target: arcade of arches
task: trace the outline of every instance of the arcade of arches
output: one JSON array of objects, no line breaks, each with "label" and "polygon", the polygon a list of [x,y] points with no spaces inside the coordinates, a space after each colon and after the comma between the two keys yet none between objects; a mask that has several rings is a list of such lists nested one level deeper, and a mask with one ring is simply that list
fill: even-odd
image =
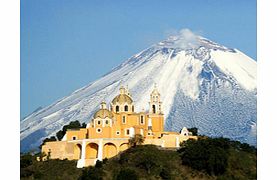
[{"label": "arcade of arches", "polygon": [[[86,166],[93,164],[98,160],[102,160],[106,158],[111,158],[115,156],[120,152],[125,151],[129,146],[128,142],[125,141],[127,140],[119,140],[121,141],[115,143],[111,142],[107,142],[99,141],[95,143],[95,142],[78,143],[74,145],[74,150],[73,159],[79,160],[79,161],[83,159],[86,163],[79,167]],[[84,148],[81,147],[83,146]]]}]

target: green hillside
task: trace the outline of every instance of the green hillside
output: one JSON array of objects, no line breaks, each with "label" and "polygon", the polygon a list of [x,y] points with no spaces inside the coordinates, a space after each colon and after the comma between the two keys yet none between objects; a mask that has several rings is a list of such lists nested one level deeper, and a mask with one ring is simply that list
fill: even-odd
[{"label": "green hillside", "polygon": [[247,144],[242,144],[238,142],[223,138],[211,138],[203,137],[196,141],[192,140],[183,143],[178,151],[162,149],[152,145],[141,145],[131,148],[111,159],[97,162],[96,166],[80,169],[76,169],[76,161],[60,160],[50,160],[43,162],[39,162],[35,160],[35,156],[27,155],[21,155],[21,179],[64,179],[68,180],[75,179],[116,179],[121,180],[126,179],[130,180],[141,179],[192,179],[197,180],[212,179],[235,179],[248,180],[257,179],[257,163],[256,148],[252,147]]}]

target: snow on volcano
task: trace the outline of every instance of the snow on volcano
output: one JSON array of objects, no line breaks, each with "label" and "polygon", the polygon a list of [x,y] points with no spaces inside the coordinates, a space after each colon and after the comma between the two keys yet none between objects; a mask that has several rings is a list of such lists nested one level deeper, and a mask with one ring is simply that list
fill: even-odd
[{"label": "snow on volcano", "polygon": [[77,120],[88,123],[92,119],[94,112],[98,109],[99,105],[103,100],[109,103],[119,92],[120,85],[127,85],[135,103],[135,111],[147,110],[150,93],[156,83],[160,92],[165,116],[165,130],[179,131],[183,127],[197,127],[200,134],[211,136],[222,136],[256,145],[256,123],[257,117],[256,76],[256,61],[236,49],[228,48],[200,36],[193,34],[190,30],[184,29],[178,34],[154,45],[133,56],[96,81],[80,89],[50,105],[30,115],[21,121],[21,150],[22,152],[37,148],[44,138],[54,135],[58,131],[66,124],[72,121]]}]

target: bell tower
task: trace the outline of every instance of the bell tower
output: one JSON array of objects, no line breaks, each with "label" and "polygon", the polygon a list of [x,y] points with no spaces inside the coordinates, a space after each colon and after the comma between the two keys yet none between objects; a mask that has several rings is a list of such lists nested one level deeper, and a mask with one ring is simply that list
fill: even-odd
[{"label": "bell tower", "polygon": [[161,96],[157,88],[157,85],[155,84],[154,88],[150,95],[149,110],[149,119],[148,119],[151,123],[151,130],[154,134],[158,134],[162,132],[163,132],[164,126],[164,117],[162,107]]},{"label": "bell tower", "polygon": [[162,103],[160,99],[160,94],[157,89],[157,85],[155,83],[154,89],[151,93],[150,95],[149,110],[149,114],[162,114]]}]

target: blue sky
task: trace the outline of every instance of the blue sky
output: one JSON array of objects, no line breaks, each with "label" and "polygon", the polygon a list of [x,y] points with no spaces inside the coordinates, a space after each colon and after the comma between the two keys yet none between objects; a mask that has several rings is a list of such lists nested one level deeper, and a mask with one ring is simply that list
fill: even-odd
[{"label": "blue sky", "polygon": [[236,48],[256,60],[257,37],[256,4],[256,0],[245,0],[241,1],[235,0],[173,0],[169,1],[153,0],[126,1],[86,0],[23,0],[21,4],[21,15],[20,20],[21,30],[21,69],[20,102],[21,110],[20,114],[22,118],[40,106],[44,107],[97,79],[128,58],[151,45],[164,39],[171,33],[186,28],[198,33],[205,37],[228,47]]}]

